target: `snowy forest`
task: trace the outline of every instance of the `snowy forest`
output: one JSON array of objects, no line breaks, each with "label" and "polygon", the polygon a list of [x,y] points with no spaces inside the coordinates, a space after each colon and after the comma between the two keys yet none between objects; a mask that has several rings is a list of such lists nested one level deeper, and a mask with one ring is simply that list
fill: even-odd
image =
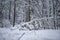
[{"label": "snowy forest", "polygon": [[60,0],[0,0],[0,27],[2,28],[7,27],[5,28],[16,27],[20,27],[30,29],[59,29],[60,27]]},{"label": "snowy forest", "polygon": [[60,0],[0,0],[0,40],[60,40]]}]

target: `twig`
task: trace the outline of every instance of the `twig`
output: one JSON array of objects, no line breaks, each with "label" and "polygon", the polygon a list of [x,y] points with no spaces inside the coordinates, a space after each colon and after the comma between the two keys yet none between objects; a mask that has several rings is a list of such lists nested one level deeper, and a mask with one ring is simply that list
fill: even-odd
[{"label": "twig", "polygon": [[25,33],[24,33],[17,39],[20,40],[22,38]]}]

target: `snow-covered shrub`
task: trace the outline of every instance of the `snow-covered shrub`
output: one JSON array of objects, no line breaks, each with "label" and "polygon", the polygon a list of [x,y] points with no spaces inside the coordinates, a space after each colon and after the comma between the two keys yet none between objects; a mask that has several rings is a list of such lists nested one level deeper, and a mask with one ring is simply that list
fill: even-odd
[{"label": "snow-covered shrub", "polygon": [[16,24],[15,26],[10,28],[12,30],[17,30],[15,29],[22,30],[29,30],[24,26],[26,25],[20,24]]},{"label": "snow-covered shrub", "polygon": [[52,24],[50,28],[50,22],[49,24],[50,20],[48,22],[47,19],[45,19],[41,18],[44,20],[39,19],[35,19],[28,22],[23,22],[19,24],[16,24],[14,27],[14,29],[25,30],[36,30],[45,29],[49,29],[53,28]]},{"label": "snow-covered shrub", "polygon": [[20,27],[26,28],[30,30],[36,30],[40,29],[41,26],[40,21],[36,20],[31,20],[30,22],[26,22],[19,24],[22,26]]},{"label": "snow-covered shrub", "polygon": [[[28,22],[23,23],[22,22],[21,27],[25,27],[30,30],[35,30],[46,29],[52,29],[53,27],[53,25],[51,21],[49,19],[47,22],[47,19],[42,18],[42,20],[40,19],[35,19]],[[51,25],[50,26],[50,24],[51,24]]]}]

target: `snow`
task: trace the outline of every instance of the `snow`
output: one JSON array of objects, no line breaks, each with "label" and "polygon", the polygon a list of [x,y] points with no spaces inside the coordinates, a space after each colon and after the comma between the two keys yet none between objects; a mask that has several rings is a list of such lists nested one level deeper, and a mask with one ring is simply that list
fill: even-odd
[{"label": "snow", "polygon": [[60,38],[60,30],[54,30],[50,29],[42,30],[38,30],[26,31],[27,30],[24,31],[17,29],[12,30],[8,28],[7,29],[5,28],[0,28],[0,40],[60,40],[59,36]]},{"label": "snow", "polygon": [[[26,35],[23,36],[23,38],[21,38],[21,40],[28,40],[29,39],[29,40],[60,40],[59,36],[60,37],[60,30],[39,30],[39,31],[35,31],[35,32],[34,31],[31,31],[32,32],[26,33]],[[27,35],[27,36],[26,35]]]}]

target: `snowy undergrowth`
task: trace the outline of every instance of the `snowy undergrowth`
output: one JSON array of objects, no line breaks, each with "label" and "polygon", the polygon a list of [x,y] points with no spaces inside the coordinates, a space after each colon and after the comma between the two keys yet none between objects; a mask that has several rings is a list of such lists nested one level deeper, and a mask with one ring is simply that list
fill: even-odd
[{"label": "snowy undergrowth", "polygon": [[[48,18],[42,18],[40,19],[34,19],[28,22],[23,22],[19,24],[17,24],[13,27],[8,20],[4,19],[3,22],[4,20],[3,24],[4,22],[4,27],[9,28],[12,30],[18,29],[21,30],[35,30],[48,29],[55,29],[55,27],[53,27],[44,25],[43,27],[42,22],[41,20],[44,19],[48,19]],[[54,17],[49,17],[49,18],[50,19]],[[48,23],[46,24],[48,25]],[[9,23],[6,23],[7,22]]]},{"label": "snowy undergrowth", "polygon": [[[46,26],[42,26],[42,24],[41,20],[44,19],[44,18],[40,19],[34,19],[28,22],[23,22],[14,26],[15,29],[24,30],[36,30],[47,29],[55,29],[55,27],[48,26],[50,27]],[[47,22],[47,24],[48,24],[48,23]]]}]

